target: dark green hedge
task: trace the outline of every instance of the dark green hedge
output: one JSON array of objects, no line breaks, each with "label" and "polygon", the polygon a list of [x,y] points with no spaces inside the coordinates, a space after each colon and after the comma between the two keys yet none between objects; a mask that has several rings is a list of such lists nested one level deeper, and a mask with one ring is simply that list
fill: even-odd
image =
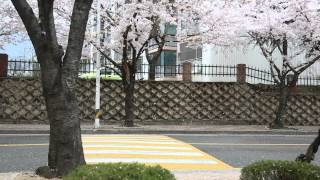
[{"label": "dark green hedge", "polygon": [[79,167],[74,170],[69,174],[62,179],[67,180],[175,180],[175,176],[170,173],[170,171],[159,166],[147,166],[143,164],[133,163],[108,163],[106,164],[84,165]]},{"label": "dark green hedge", "polygon": [[281,161],[265,160],[263,161],[259,161],[252,164],[246,167],[241,170],[241,175],[240,179],[243,180],[320,180],[320,167],[318,166],[306,163],[299,162],[293,161]]}]

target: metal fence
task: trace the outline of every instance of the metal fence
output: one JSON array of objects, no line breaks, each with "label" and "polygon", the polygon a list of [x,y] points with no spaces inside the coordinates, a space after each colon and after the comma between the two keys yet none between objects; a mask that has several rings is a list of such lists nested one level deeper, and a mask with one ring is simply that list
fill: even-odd
[{"label": "metal fence", "polygon": [[[222,65],[211,65],[193,64],[191,68],[192,81],[197,82],[237,82],[237,65],[230,66]],[[38,77],[40,74],[40,67],[39,63],[34,61],[16,60],[9,60],[8,65],[8,77]],[[183,73],[183,67],[182,63],[177,65],[155,65],[155,74],[156,80],[182,80]],[[246,82],[252,84],[274,84],[274,82],[270,71],[258,69],[259,68],[246,67],[245,72],[246,78]],[[79,72],[79,76],[83,74],[91,73],[95,73],[95,64],[88,60],[84,60],[80,62]],[[138,64],[137,67],[136,78],[139,80],[147,80],[150,70],[150,66],[147,64]],[[320,86],[320,77],[300,77],[297,84],[304,86]],[[105,68],[110,70],[115,67],[110,64],[109,63]],[[108,72],[107,70],[103,71],[101,72]]]},{"label": "metal fence", "polygon": [[[251,84],[275,84],[272,75],[270,71],[262,70],[261,70],[257,68],[246,67],[246,78],[247,76],[246,82],[250,83]],[[302,77],[299,77],[297,83],[297,85],[302,86],[320,86],[320,77],[315,77],[306,76]]]},{"label": "metal fence", "polygon": [[255,84],[260,84],[258,83],[265,84],[274,84],[274,81],[271,72],[265,70],[261,70],[257,68],[247,67],[246,68],[246,80],[248,83]]},{"label": "metal fence", "polygon": [[320,77],[302,77],[298,78],[298,80],[297,85],[304,86],[320,86]]},{"label": "metal fence", "polygon": [[40,64],[37,62],[30,60],[32,61],[27,61],[20,59],[16,60],[12,60],[8,61],[8,76],[11,77],[32,77],[39,76],[40,70]]}]

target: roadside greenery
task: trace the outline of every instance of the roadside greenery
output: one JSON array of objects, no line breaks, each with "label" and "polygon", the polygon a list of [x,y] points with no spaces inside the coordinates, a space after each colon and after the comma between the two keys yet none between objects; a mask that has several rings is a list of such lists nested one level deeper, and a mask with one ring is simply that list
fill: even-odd
[{"label": "roadside greenery", "polygon": [[[114,75],[102,74],[100,75],[101,79],[106,80],[122,80],[122,78],[118,75]],[[84,79],[95,79],[96,77],[96,73],[85,73],[87,74],[83,74],[79,76],[79,78]]]},{"label": "roadside greenery", "polygon": [[320,167],[318,166],[306,163],[294,161],[280,161],[266,160],[262,160],[264,161],[259,161],[252,164],[246,167],[241,170],[241,175],[240,180],[320,180]]},{"label": "roadside greenery", "polygon": [[84,165],[77,168],[62,179],[67,180],[175,180],[174,175],[170,173],[170,171],[159,166],[148,166],[143,164],[135,163],[105,163],[107,164]]}]

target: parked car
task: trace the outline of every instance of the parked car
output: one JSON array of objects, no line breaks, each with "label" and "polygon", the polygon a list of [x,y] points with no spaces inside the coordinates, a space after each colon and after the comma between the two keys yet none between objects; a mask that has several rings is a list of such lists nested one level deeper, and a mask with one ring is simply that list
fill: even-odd
[{"label": "parked car", "polygon": [[[119,75],[115,73],[113,69],[109,68],[103,68],[105,69],[101,69],[100,74],[101,79],[106,80],[122,80],[122,79]],[[94,72],[90,72],[92,73],[86,73],[79,76],[79,78],[84,79],[95,79],[96,77],[96,73]]]}]

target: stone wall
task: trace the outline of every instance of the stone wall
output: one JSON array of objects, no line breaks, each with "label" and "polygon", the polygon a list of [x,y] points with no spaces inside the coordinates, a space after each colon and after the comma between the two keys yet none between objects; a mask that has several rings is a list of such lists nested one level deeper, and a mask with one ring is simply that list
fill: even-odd
[{"label": "stone wall", "polygon": [[[137,108],[135,113],[137,117],[136,122],[149,123],[163,122],[177,124],[182,123],[223,124],[269,124],[275,117],[275,111],[277,102],[276,97],[276,91],[270,86],[229,83],[206,83],[184,82],[153,82],[141,81],[136,84],[135,103]],[[0,79],[0,123],[47,123],[46,110],[41,92],[41,85],[39,80],[29,79]],[[287,124],[294,125],[320,125],[320,88],[298,88],[290,99],[287,114],[286,113]],[[123,94],[120,81],[102,81],[101,98],[101,104],[103,112],[102,121],[108,123],[122,121],[124,114]],[[77,94],[81,111],[81,120],[85,122],[93,121],[94,116],[95,80],[79,80],[78,85],[79,86]]]}]

